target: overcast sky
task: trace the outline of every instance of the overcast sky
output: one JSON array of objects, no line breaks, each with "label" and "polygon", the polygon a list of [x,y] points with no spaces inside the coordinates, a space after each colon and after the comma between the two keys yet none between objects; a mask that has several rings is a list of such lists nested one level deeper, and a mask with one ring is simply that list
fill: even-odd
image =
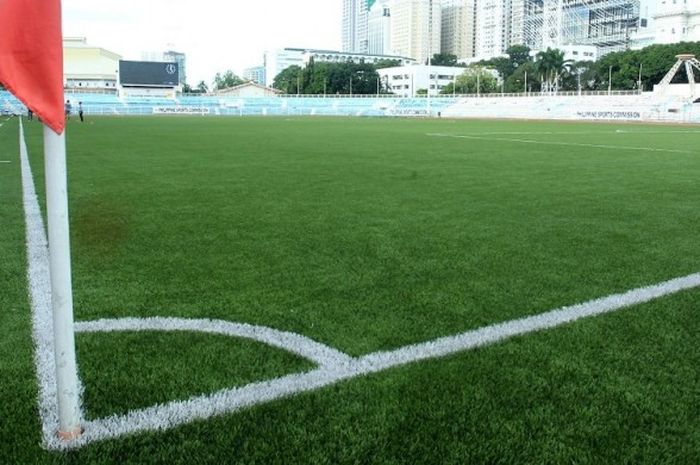
[{"label": "overcast sky", "polygon": [[187,54],[187,81],[194,86],[202,79],[210,84],[216,72],[231,69],[240,74],[244,68],[262,64],[264,50],[285,47],[307,47],[336,49],[340,48],[341,0],[158,0],[63,0],[63,35],[69,37],[86,37],[89,44],[102,47],[121,55],[126,59],[141,59],[141,52],[173,49]]}]

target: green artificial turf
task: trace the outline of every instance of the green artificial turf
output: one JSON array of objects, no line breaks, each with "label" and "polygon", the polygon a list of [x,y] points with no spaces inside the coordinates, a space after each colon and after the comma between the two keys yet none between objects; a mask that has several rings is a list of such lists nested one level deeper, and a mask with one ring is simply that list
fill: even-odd
[{"label": "green artificial turf", "polygon": [[[528,122],[319,118],[95,118],[68,126],[69,179],[76,320],[133,316],[213,318],[264,325],[303,334],[354,356],[399,347],[631,289],[700,271],[700,180],[699,133],[694,127]],[[0,413],[0,463],[131,463],[692,463],[700,454],[700,351],[697,347],[699,290],[694,290],[610,315],[439,360],[419,363],[163,433],[151,433],[92,445],[68,454],[41,452],[25,277],[24,236],[15,121],[0,127],[0,158],[14,161],[0,167],[1,256],[0,337]],[[274,349],[235,339],[188,334],[77,335],[79,363],[88,417],[97,417],[307,369],[312,365]],[[41,130],[36,124],[27,128],[32,167],[43,204]],[[682,152],[652,152],[607,146],[670,149]],[[429,137],[430,133],[480,138]]]}]

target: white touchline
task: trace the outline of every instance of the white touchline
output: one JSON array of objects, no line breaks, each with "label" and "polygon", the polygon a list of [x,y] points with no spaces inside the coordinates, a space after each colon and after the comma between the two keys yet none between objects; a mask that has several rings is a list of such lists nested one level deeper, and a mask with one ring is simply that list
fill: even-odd
[{"label": "white touchline", "polygon": [[504,138],[464,135],[445,134],[437,133],[428,133],[427,136],[434,137],[459,138],[479,140],[524,143],[542,145],[571,146],[579,147],[624,150],[676,153],[694,153],[690,151],[677,149],[664,149],[648,147],[620,146],[616,145],[594,144],[566,142],[548,141],[544,141],[528,139],[510,138]]},{"label": "white touchline", "polygon": [[700,273],[694,274],[649,286],[532,316],[496,324],[431,341],[409,345],[395,350],[377,352],[358,357],[353,357],[300,335],[265,327],[214,320],[171,318],[166,317],[107,319],[76,323],[76,332],[159,331],[192,331],[253,339],[294,353],[317,363],[318,368],[308,372],[289,375],[236,388],[224,389],[214,393],[131,411],[125,414],[83,422],[84,433],[78,440],[63,442],[54,435],[58,428],[55,374],[53,357],[47,243],[25,146],[22,140],[20,147],[25,214],[27,226],[28,274],[30,297],[33,314],[33,336],[36,347],[35,358],[39,388],[39,413],[41,417],[44,447],[51,450],[76,449],[90,443],[146,431],[161,431],[214,416],[235,412],[248,407],[310,391],[350,379],[418,361],[437,358],[492,344],[517,336],[555,327],[585,318],[612,312],[700,286]]},{"label": "white touchline", "polygon": [[5,160],[0,160],[0,163],[8,164],[12,162],[11,161]]}]

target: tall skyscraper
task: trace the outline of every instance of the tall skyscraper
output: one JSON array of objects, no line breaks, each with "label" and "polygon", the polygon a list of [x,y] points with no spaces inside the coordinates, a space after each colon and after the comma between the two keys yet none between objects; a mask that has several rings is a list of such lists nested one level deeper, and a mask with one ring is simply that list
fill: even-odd
[{"label": "tall skyscraper", "polygon": [[544,4],[544,0],[512,0],[511,4],[510,25],[510,45],[525,45],[533,49],[541,49],[543,41]]},{"label": "tall skyscraper", "polygon": [[375,54],[393,54],[391,47],[391,15],[390,0],[369,0],[368,25],[368,53]]},{"label": "tall skyscraper", "polygon": [[474,55],[474,0],[443,0],[441,16],[442,20],[441,31],[441,52],[443,53],[456,55],[458,59],[469,58]]},{"label": "tall skyscraper", "polygon": [[347,52],[362,53],[366,53],[368,48],[368,13],[370,4],[374,3],[374,0],[343,0],[342,11],[342,51]]},{"label": "tall skyscraper", "polygon": [[391,48],[394,54],[413,58],[421,63],[425,63],[429,56],[441,52],[441,4],[439,0],[393,0],[390,4],[391,18]]},{"label": "tall skyscraper", "polygon": [[488,58],[503,55],[510,44],[511,20],[511,0],[477,0],[476,5],[476,31],[475,35],[476,45],[476,56],[480,58]]}]

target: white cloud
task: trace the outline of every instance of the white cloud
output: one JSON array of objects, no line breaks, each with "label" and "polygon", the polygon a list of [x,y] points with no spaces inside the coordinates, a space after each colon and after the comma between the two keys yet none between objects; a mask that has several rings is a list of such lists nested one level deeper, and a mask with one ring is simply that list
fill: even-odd
[{"label": "white cloud", "polygon": [[187,54],[188,66],[188,81],[194,85],[201,80],[210,82],[216,72],[231,69],[239,73],[246,67],[262,64],[264,50],[280,47],[309,47],[338,49],[340,45],[341,0],[307,0],[294,2],[287,0],[245,1],[181,0],[121,0],[117,2],[102,0],[63,0],[63,20],[64,36],[86,37],[91,45],[100,46],[120,54],[128,59],[140,59],[142,52],[173,48]]}]

